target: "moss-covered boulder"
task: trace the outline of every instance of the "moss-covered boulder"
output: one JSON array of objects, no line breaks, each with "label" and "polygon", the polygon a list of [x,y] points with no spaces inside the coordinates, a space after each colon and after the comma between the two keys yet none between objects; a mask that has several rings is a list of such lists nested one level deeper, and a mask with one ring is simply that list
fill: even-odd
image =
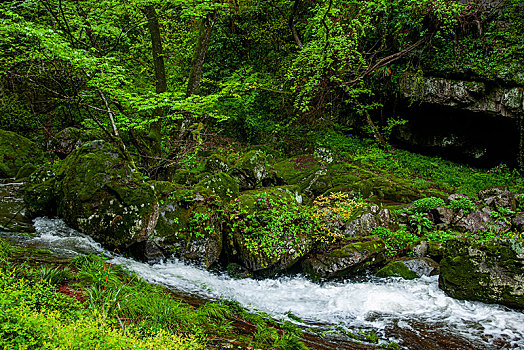
[{"label": "moss-covered boulder", "polygon": [[438,264],[430,258],[405,258],[390,262],[376,273],[376,276],[381,277],[400,277],[409,280],[425,276],[429,276],[438,273]]},{"label": "moss-covered boulder", "polygon": [[390,174],[384,175],[376,173],[359,166],[342,162],[323,162],[312,156],[299,156],[281,161],[273,165],[277,175],[287,184],[297,185],[304,194],[310,197],[315,197],[319,195],[334,192],[346,192],[361,195],[366,198],[373,197],[382,200],[407,203],[422,197],[424,193],[412,186],[410,182]]},{"label": "moss-covered boulder", "polygon": [[264,275],[268,275],[291,268],[301,258],[310,251],[313,243],[311,238],[314,227],[311,217],[310,208],[299,204],[301,198],[294,187],[276,187],[243,193],[233,202],[228,206],[227,235],[227,255],[230,262],[238,262],[250,271]]},{"label": "moss-covered boulder", "polygon": [[26,215],[30,218],[41,216],[55,216],[57,211],[59,196],[57,192],[57,186],[56,170],[59,164],[55,163],[50,163],[42,166],[30,175],[23,189],[23,199],[26,206]]},{"label": "moss-covered boulder", "polygon": [[188,186],[194,186],[199,182],[211,176],[212,174],[208,172],[202,172],[198,170],[192,169],[180,169],[175,172],[172,178],[172,182],[183,185]]},{"label": "moss-covered boulder", "polygon": [[221,172],[226,172],[228,171],[230,167],[226,160],[221,156],[216,154],[213,154],[205,160],[205,164],[204,167],[206,172],[213,173],[213,174]]},{"label": "moss-covered boulder", "polygon": [[67,224],[76,229],[93,237],[105,245],[124,248],[141,241],[145,241],[151,235],[156,224],[159,213],[157,199],[152,185],[145,180],[119,152],[113,145],[103,141],[90,141],[73,151],[61,164],[57,174],[57,180],[61,180],[57,188],[59,201],[58,214],[63,217]]},{"label": "moss-covered boulder", "polygon": [[213,192],[203,188],[193,189],[167,182],[153,182],[159,199],[159,215],[153,235],[148,238],[164,251],[165,255],[173,255],[183,260],[209,267],[217,263],[221,255],[223,243],[222,224],[224,220],[220,198]]},{"label": "moss-covered boulder", "polygon": [[320,252],[306,259],[302,263],[302,268],[312,279],[325,278],[331,278],[347,276],[364,270],[381,263],[385,260],[384,254],[385,250],[385,244],[382,239],[374,236],[368,236],[364,237],[360,236],[349,239],[343,240],[335,245],[331,246]]},{"label": "moss-covered boulder", "polygon": [[202,187],[212,191],[222,199],[223,201],[228,202],[233,199],[237,198],[239,194],[239,185],[228,173],[220,172],[199,182],[195,187],[197,188]]},{"label": "moss-covered boulder", "polygon": [[261,181],[268,176],[267,161],[265,152],[254,150],[248,152],[241,158],[237,162],[229,172],[229,173],[238,183],[241,191],[256,189],[254,188],[263,182]]},{"label": "moss-covered boulder", "polygon": [[65,158],[77,148],[89,141],[100,140],[104,140],[108,141],[109,136],[101,130],[85,130],[72,127],[68,127],[58,133],[48,141],[47,148],[52,151],[61,159]]},{"label": "moss-covered boulder", "polygon": [[489,303],[496,303],[519,309],[524,309],[524,243],[520,240],[498,240],[483,242],[461,239],[454,239],[446,242],[446,249],[444,257],[440,263],[440,270],[439,287],[452,297],[467,300],[476,300]]},{"label": "moss-covered boulder", "polygon": [[37,164],[43,159],[43,154],[39,147],[35,143],[24,137],[13,132],[0,130],[0,177],[15,177],[17,174],[20,168],[29,163]]}]

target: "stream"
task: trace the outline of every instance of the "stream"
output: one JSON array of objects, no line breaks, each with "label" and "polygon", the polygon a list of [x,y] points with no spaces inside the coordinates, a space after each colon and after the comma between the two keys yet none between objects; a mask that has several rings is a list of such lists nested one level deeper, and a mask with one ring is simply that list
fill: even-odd
[{"label": "stream", "polygon": [[[278,320],[290,320],[309,330],[328,332],[335,329],[355,333],[362,332],[374,332],[383,342],[394,341],[406,349],[524,349],[524,314],[501,306],[453,299],[438,288],[438,276],[426,277],[409,281],[398,278],[381,279],[370,277],[336,282],[314,283],[299,275],[295,276],[261,280],[249,279],[234,279],[225,274],[213,272],[175,260],[169,260],[153,264],[143,263],[120,256],[115,256],[90,238],[68,227],[61,219],[36,218],[33,223],[36,235],[18,234],[4,225],[8,220],[0,220],[4,228],[0,235],[6,236],[24,246],[48,249],[63,257],[73,257],[80,254],[103,254],[151,283],[160,284],[177,291],[212,300],[223,299],[235,301],[252,311],[263,312]],[[14,227],[25,228],[28,223],[22,220]],[[16,215],[24,214],[21,209]]]}]

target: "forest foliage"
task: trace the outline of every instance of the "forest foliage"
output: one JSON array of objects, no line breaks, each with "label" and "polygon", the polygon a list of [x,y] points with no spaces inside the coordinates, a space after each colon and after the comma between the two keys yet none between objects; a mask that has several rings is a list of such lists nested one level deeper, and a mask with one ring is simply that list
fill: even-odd
[{"label": "forest foliage", "polygon": [[511,67],[518,65],[523,53],[523,6],[521,1],[381,0],[191,0],[147,1],[125,0],[78,1],[64,0],[17,0],[0,4],[1,85],[0,90],[0,127],[18,131],[43,131],[51,135],[66,126],[103,129],[114,137],[144,135],[148,141],[159,146],[138,147],[141,154],[174,156],[190,143],[198,143],[209,128],[248,141],[263,141],[276,137],[297,137],[309,131],[336,125],[347,115],[360,116],[374,131],[378,130],[368,114],[381,109],[384,91],[394,94],[398,80],[405,73],[464,76],[502,81],[510,84],[514,77]]}]

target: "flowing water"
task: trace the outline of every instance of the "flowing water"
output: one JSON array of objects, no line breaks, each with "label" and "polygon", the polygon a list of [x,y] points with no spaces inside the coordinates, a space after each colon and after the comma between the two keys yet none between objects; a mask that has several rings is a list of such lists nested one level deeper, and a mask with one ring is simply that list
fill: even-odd
[{"label": "flowing water", "polygon": [[[222,299],[233,300],[250,310],[264,312],[277,319],[287,319],[291,314],[303,320],[303,325],[319,330],[337,329],[352,332],[375,332],[382,340],[398,342],[408,349],[489,349],[524,348],[524,314],[501,306],[451,299],[439,290],[437,277],[426,277],[409,281],[395,278],[385,279],[369,278],[363,281],[348,281],[318,284],[299,276],[260,280],[248,279],[235,279],[175,260],[170,260],[154,264],[141,263],[124,257],[112,257],[114,263],[122,265],[152,283],[161,284],[173,289],[210,299]],[[37,233],[35,237],[17,236],[20,243],[29,246],[52,250],[59,255],[72,257],[80,254],[97,253],[111,257],[111,253],[105,250],[90,238],[66,226],[60,219],[37,218],[33,223]]]}]

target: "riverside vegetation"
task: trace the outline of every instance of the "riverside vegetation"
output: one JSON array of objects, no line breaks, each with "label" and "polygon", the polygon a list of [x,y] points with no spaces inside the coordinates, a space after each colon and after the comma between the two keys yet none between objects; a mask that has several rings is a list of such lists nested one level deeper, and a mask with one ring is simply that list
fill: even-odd
[{"label": "riverside vegetation", "polygon": [[[70,226],[110,248],[146,262],[174,257],[240,278],[266,278],[299,272],[319,282],[365,275],[411,279],[439,273],[439,287],[452,297],[500,304],[523,311],[524,149],[523,7],[521,1],[295,0],[247,1],[70,1],[36,0],[3,2],[0,6],[0,44],[5,49],[0,57],[0,176],[21,182],[24,206],[4,215],[2,231],[13,231],[13,215],[61,217]],[[289,322],[277,324],[226,302],[191,306],[180,302],[164,289],[151,285],[95,256],[81,257],[60,265],[33,266],[22,263],[19,249],[2,240],[0,300],[6,312],[1,315],[0,345],[9,348],[217,348],[225,344],[240,347],[298,349],[308,347],[300,331]],[[472,118],[475,128],[439,124],[435,135],[416,127],[433,109],[438,118]],[[450,153],[469,155],[475,165],[454,163],[436,155]],[[239,334],[230,326],[237,320],[251,325],[252,335]],[[500,139],[477,136],[495,125],[503,131]],[[424,155],[397,148],[406,142]],[[375,337],[351,335],[369,343]]]}]

